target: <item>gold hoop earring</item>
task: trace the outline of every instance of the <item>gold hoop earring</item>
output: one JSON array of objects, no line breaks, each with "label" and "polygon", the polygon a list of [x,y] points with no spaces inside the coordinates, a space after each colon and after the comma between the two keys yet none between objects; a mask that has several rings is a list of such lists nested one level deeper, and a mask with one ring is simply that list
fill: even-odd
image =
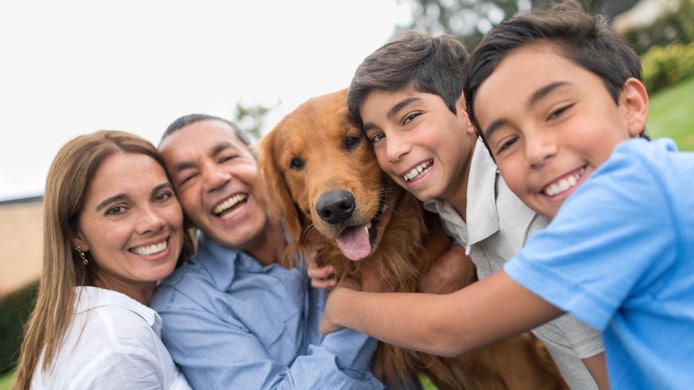
[{"label": "gold hoop earring", "polygon": [[85,252],[82,251],[79,245],[75,245],[74,248],[74,249],[78,254],[79,255],[82,262],[85,266],[87,266],[89,262],[86,256]]}]

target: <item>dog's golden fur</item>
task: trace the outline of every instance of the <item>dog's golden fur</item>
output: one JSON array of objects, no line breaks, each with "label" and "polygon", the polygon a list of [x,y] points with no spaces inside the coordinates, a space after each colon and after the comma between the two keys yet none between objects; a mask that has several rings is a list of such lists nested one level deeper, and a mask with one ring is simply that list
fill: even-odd
[{"label": "dog's golden fur", "polygon": [[[397,291],[416,291],[418,279],[431,263],[450,247],[451,241],[442,229],[437,216],[424,211],[416,199],[393,182],[379,168],[371,146],[348,114],[345,89],[310,99],[285,117],[258,142],[259,164],[271,198],[272,214],[283,221],[292,239],[288,253],[305,252],[316,244],[320,246],[319,256],[323,263],[334,265],[338,279],[348,276],[359,277],[359,266],[367,261],[378,268],[379,274]],[[376,353],[374,373],[392,388],[400,388],[420,372],[425,372],[440,389],[561,389],[566,387],[549,355],[530,334],[525,334],[455,358],[441,358],[381,343]],[[359,261],[350,261],[347,257],[364,257],[364,245],[368,240],[368,254]],[[341,246],[336,243],[346,232],[348,237]],[[346,258],[340,248],[349,253]]]}]

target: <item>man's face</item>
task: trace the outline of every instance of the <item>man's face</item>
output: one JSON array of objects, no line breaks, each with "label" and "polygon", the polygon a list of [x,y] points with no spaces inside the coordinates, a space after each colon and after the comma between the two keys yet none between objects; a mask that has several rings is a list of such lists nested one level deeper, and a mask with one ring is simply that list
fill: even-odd
[{"label": "man's face", "polygon": [[263,234],[268,218],[265,211],[265,194],[258,173],[257,162],[248,148],[236,135],[233,129],[226,123],[216,120],[203,120],[188,125],[175,131],[161,142],[160,148],[165,164],[185,213],[193,224],[203,232],[208,238],[221,244],[243,250],[253,247],[254,240]]},{"label": "man's face", "polygon": [[552,45],[546,43],[526,46],[514,50],[504,58],[493,72],[479,87],[474,106],[482,133],[509,188],[532,209],[548,217],[554,217],[564,200],[599,166],[606,161],[618,143],[637,136],[645,126],[648,98],[642,83],[630,78],[621,91],[618,104],[614,101],[600,77],[560,55]]}]

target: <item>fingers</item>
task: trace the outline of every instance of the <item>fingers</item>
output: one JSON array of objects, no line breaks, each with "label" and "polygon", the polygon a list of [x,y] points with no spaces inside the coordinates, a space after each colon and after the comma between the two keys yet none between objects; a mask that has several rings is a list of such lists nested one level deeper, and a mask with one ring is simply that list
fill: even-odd
[{"label": "fingers", "polygon": [[308,266],[307,273],[311,281],[311,285],[315,288],[331,289],[335,287],[336,283],[334,269],[332,265],[323,266],[317,253],[317,251],[310,251],[308,258]]},{"label": "fingers", "polygon": [[314,288],[331,289],[335,287],[337,282],[336,281],[331,266],[327,266],[323,268],[330,268],[331,270],[328,276],[322,277],[315,277],[311,276],[311,284]]}]

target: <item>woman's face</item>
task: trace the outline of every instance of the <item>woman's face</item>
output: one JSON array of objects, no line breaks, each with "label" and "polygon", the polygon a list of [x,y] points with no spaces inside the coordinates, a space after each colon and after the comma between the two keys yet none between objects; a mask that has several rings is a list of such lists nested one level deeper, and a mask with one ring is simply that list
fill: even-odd
[{"label": "woman's face", "polygon": [[89,252],[90,267],[95,267],[95,285],[121,292],[143,303],[148,304],[157,282],[170,274],[174,268],[182,248],[184,230],[182,210],[163,168],[157,161],[146,155],[135,153],[116,153],[103,160],[91,179],[78,222],[79,230],[74,242],[83,252]]}]

